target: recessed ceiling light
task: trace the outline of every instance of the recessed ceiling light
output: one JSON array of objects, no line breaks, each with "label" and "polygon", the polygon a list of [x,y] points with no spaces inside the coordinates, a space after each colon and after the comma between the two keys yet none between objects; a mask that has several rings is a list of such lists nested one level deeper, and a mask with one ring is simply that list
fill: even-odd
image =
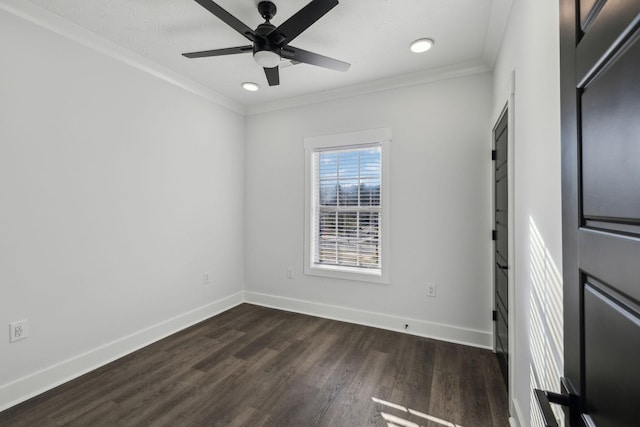
[{"label": "recessed ceiling light", "polygon": [[416,53],[420,53],[428,51],[434,45],[434,41],[431,39],[427,38],[424,38],[413,41],[410,45],[411,52],[412,51]]},{"label": "recessed ceiling light", "polygon": [[241,85],[245,90],[254,92],[259,90],[259,85],[253,82],[243,82]]}]

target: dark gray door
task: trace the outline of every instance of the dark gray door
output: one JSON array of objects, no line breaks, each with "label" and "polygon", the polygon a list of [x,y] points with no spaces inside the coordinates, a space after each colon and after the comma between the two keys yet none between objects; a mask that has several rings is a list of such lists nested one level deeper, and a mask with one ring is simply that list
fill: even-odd
[{"label": "dark gray door", "polygon": [[505,382],[508,387],[508,365],[509,361],[508,344],[508,267],[509,263],[508,256],[508,177],[507,172],[508,158],[507,154],[508,128],[508,115],[506,109],[494,129],[494,178],[495,182],[494,197],[495,222],[494,229],[494,258],[495,262],[494,271],[494,295],[495,305],[494,310],[495,332],[495,346],[496,352]]},{"label": "dark gray door", "polygon": [[565,405],[569,426],[640,427],[640,0],[561,0],[562,173],[563,184],[563,257],[565,365],[562,395],[536,393],[545,408],[544,398]]}]

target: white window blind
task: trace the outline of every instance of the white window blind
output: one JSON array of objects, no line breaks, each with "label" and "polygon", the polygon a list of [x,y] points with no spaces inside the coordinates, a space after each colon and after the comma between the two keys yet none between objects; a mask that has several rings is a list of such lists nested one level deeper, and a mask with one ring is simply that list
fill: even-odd
[{"label": "white window blind", "polygon": [[314,150],[312,156],[313,201],[312,206],[312,262],[317,266],[328,266],[343,267],[376,273],[380,271],[382,256],[381,252],[382,178],[382,148],[380,143],[364,145]]}]

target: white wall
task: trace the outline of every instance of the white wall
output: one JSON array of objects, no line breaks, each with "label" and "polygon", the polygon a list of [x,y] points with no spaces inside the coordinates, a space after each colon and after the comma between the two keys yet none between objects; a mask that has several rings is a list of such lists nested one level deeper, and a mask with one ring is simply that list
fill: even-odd
[{"label": "white wall", "polygon": [[515,120],[514,124],[515,174],[515,260],[513,264],[515,279],[515,325],[511,325],[515,342],[515,358],[511,360],[514,377],[511,392],[514,412],[521,426],[541,425],[537,405],[530,395],[533,386],[557,390],[562,369],[562,272],[560,145],[558,9],[557,1],[522,0],[515,1],[494,72],[494,120],[508,99],[511,73],[515,69]]},{"label": "white wall", "polygon": [[[356,96],[247,117],[246,134],[246,183],[245,270],[247,299],[265,304],[398,329],[409,319],[409,332],[438,337],[485,347],[492,345],[491,336],[491,167],[490,154],[491,74],[483,73],[447,80]],[[303,275],[304,171],[304,138],[381,127],[392,127],[391,161],[391,276],[389,285],[321,278]],[[431,281],[437,285],[437,298],[426,297],[426,284]],[[287,280],[287,267],[294,267],[294,279]]]},{"label": "white wall", "polygon": [[[0,408],[41,388],[71,376],[197,320],[242,299],[243,266],[244,117],[103,54],[0,10],[0,205],[0,327],[7,331],[9,322],[29,318],[30,338],[10,345],[5,333],[0,341]],[[203,285],[203,272],[210,272],[212,284]]]},{"label": "white wall", "polygon": [[[0,325],[28,317],[31,337],[13,344],[0,339],[0,409],[18,400],[242,300],[243,283],[248,300],[396,329],[409,322],[409,332],[491,347],[491,195],[490,128],[508,97],[511,71],[516,70],[515,137],[515,289],[516,309],[512,393],[515,414],[523,427],[531,424],[531,384],[556,389],[563,354],[557,331],[561,331],[561,231],[557,3],[532,0],[515,1],[494,74],[482,73],[255,115],[247,118],[107,56],[0,10]],[[393,129],[391,176],[392,266],[390,286],[303,276],[304,137],[387,126]],[[426,282],[438,284],[437,298],[426,298]],[[211,285],[201,284],[204,271],[211,272]],[[294,267],[294,279],[286,279],[287,267]]]}]

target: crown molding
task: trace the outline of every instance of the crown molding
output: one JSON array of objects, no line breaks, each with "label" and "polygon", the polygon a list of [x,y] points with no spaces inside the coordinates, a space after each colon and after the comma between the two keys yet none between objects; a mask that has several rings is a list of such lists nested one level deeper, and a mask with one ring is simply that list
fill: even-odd
[{"label": "crown molding", "polygon": [[0,0],[0,9],[40,27],[46,29],[117,60],[189,92],[204,98],[220,106],[241,114],[245,114],[245,109],[243,105],[220,94],[172,70],[112,42],[70,21],[25,0]]},{"label": "crown molding", "polygon": [[363,83],[295,97],[246,106],[245,111],[247,116],[260,114],[318,103],[399,88],[413,86],[488,72],[493,69],[481,60],[473,62],[438,68]]}]

